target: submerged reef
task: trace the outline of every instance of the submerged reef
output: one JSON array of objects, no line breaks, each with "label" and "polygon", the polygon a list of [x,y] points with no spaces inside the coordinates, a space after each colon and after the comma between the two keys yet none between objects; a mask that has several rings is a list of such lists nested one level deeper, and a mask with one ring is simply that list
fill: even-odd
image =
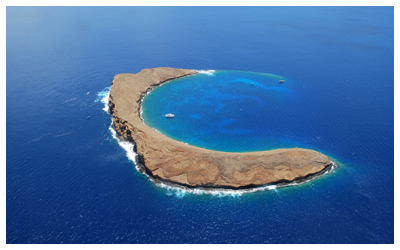
[{"label": "submerged reef", "polygon": [[143,123],[140,115],[142,99],[152,89],[172,80],[196,74],[199,72],[192,70],[168,68],[155,68],[151,69],[145,69],[136,74],[119,74],[114,77],[109,95],[109,111],[113,118],[113,125],[118,135],[122,139],[135,143],[135,149],[138,155],[137,163],[142,170],[155,179],[188,187],[242,189],[274,184],[297,182],[308,179],[327,171],[332,167],[332,163],[327,156],[313,150],[297,148],[281,149],[266,151],[239,153],[233,153],[209,150],[189,145],[170,138],[149,127]]}]

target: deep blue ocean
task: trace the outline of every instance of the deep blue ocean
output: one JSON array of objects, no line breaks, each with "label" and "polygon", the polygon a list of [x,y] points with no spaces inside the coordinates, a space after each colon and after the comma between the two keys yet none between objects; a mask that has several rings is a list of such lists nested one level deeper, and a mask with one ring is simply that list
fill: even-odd
[{"label": "deep blue ocean", "polygon": [[[7,7],[6,12],[6,232],[6,243],[394,243],[394,7]],[[147,95],[143,104],[143,118],[146,124],[175,139],[204,148],[235,152],[266,150],[283,147],[299,147],[313,149],[328,155],[338,166],[333,172],[301,185],[267,189],[250,193],[228,192],[191,192],[157,185],[136,170],[132,157],[112,135],[110,115],[104,110],[108,90],[115,75],[121,73],[134,73],[152,67],[173,67],[199,70],[203,73],[166,84]],[[165,113],[175,113],[175,119],[165,119]]]}]

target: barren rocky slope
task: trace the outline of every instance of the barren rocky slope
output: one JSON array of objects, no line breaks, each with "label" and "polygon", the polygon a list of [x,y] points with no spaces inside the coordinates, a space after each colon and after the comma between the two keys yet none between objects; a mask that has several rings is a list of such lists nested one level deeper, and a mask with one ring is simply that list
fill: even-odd
[{"label": "barren rocky slope", "polygon": [[289,182],[311,176],[325,170],[332,165],[328,157],[316,151],[297,148],[245,153],[233,153],[214,151],[204,149],[188,145],[165,136],[144,124],[140,117],[140,107],[142,99],[149,90],[168,81],[198,73],[196,71],[190,70],[167,68],[154,68],[152,69],[145,69],[136,74],[120,74],[115,76],[111,86],[109,103],[110,113],[113,117],[114,126],[119,136],[136,144],[135,148],[139,156],[139,163],[143,165],[147,173],[154,178],[169,182],[177,183],[188,187],[245,188],[283,182]]}]

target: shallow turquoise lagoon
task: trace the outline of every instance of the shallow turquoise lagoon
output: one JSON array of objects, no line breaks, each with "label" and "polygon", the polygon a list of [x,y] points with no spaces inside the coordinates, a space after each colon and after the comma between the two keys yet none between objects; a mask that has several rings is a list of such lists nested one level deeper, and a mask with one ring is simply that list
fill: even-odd
[{"label": "shallow turquoise lagoon", "polygon": [[[195,146],[215,150],[233,152],[260,151],[283,147],[314,147],[301,139],[308,136],[309,141],[318,140],[321,134],[318,130],[307,128],[308,118],[314,111],[314,104],[315,100],[303,87],[300,83],[286,77],[267,73],[263,73],[227,70],[203,71],[196,75],[175,80],[154,89],[145,96],[142,107],[142,118],[147,125],[172,138]],[[173,113],[175,117],[171,119],[164,116],[169,113]],[[278,82],[284,79],[284,83]]]}]

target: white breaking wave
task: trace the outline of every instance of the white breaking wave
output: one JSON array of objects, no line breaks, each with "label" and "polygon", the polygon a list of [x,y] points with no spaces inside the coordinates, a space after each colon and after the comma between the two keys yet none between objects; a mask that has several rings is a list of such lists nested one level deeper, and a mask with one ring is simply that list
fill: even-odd
[{"label": "white breaking wave", "polygon": [[[186,196],[187,194],[198,195],[209,195],[217,197],[232,197],[236,198],[240,197],[244,194],[271,190],[272,191],[278,192],[278,188],[282,187],[295,186],[303,184],[313,180],[319,177],[319,175],[317,175],[312,178],[303,181],[299,183],[291,183],[274,185],[270,185],[248,189],[236,190],[223,189],[201,188],[188,188],[177,185],[172,184],[168,184],[155,180],[140,169],[137,160],[139,155],[134,151],[135,144],[128,141],[121,140],[117,135],[116,131],[113,127],[113,121],[111,116],[111,123],[109,129],[113,138],[117,141],[120,147],[124,149],[129,160],[133,162],[136,170],[144,174],[158,187],[165,189],[167,195],[171,196],[173,195],[179,198]],[[98,98],[94,101],[97,102],[101,101],[104,105],[103,111],[109,114],[109,109],[108,104],[110,91],[110,87],[107,87],[97,94]],[[332,166],[330,170],[324,172],[323,175],[327,174],[335,170],[338,164],[331,162]]]},{"label": "white breaking wave", "polygon": [[115,130],[112,125],[114,123],[112,122],[109,128],[110,132],[111,132],[112,136],[116,141],[117,139],[118,144],[126,151],[126,155],[130,161],[131,160],[135,165],[135,167],[138,171],[137,165],[138,166],[137,162],[137,158],[138,154],[136,153],[134,149],[135,145],[133,143],[119,139]]},{"label": "white breaking wave", "polygon": [[107,87],[102,90],[102,91],[97,93],[98,98],[94,101],[96,102],[100,102],[99,101],[105,104],[103,110],[108,113],[109,109],[108,102],[109,102],[110,88],[112,87]]},{"label": "white breaking wave", "polygon": [[[136,168],[137,168],[137,154],[134,150],[135,145],[133,143],[119,139],[115,130],[113,127],[113,121],[111,116],[111,123],[109,129],[111,133],[112,136],[125,151],[128,158],[130,160],[134,163]],[[98,98],[94,101],[96,102],[100,102],[99,101],[104,104],[104,106],[103,110],[107,113],[109,114],[109,106],[108,106],[110,91],[110,87],[107,87],[97,94]]]},{"label": "white breaking wave", "polygon": [[201,74],[214,75],[215,71],[216,70],[196,70],[197,72]]}]

